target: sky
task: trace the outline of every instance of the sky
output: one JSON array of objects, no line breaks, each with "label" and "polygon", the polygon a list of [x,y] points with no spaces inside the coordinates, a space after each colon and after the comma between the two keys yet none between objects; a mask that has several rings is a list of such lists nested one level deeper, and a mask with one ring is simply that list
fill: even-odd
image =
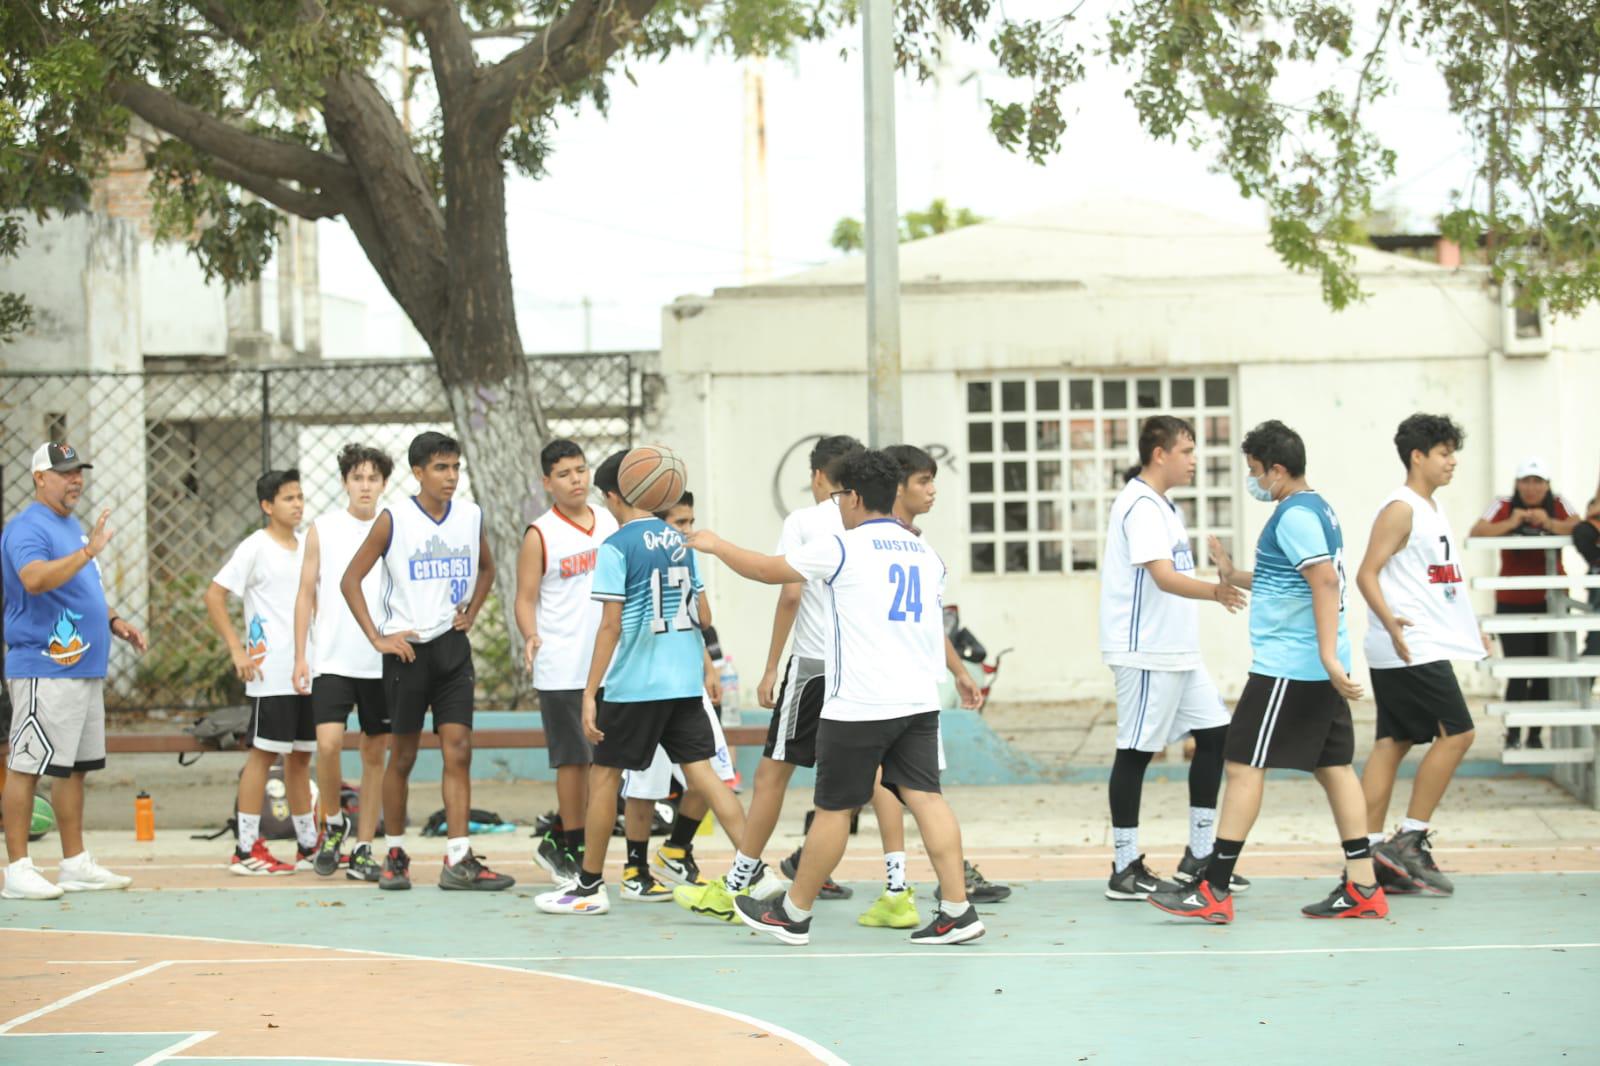
[{"label": "sky", "polygon": [[[530,353],[657,349],[661,308],[675,298],[744,282],[744,66],[730,59],[691,51],[633,71],[638,85],[616,78],[609,114],[586,111],[561,119],[545,179],[508,178],[508,224],[521,336]],[[999,73],[982,45],[957,48],[944,86],[897,79],[897,161],[900,210],[925,207],[936,196],[986,217],[1004,217],[1105,195],[1147,199],[1242,224],[1264,224],[1265,212],[1186,145],[1154,142],[1142,129],[1124,95],[1126,75],[1091,59],[1089,77],[1068,96],[1069,126],[1059,153],[1042,167],[997,146],[988,131],[985,95],[1014,98],[1020,89]],[[850,35],[764,62],[768,154],[767,191],[771,275],[792,274],[838,256],[827,243],[837,219],[864,213],[862,75],[857,37]],[[1377,203],[1397,209],[1411,228],[1424,230],[1471,177],[1469,145],[1449,111],[1438,70],[1419,54],[1399,54],[1388,69],[1396,90],[1365,114],[1399,156],[1395,180],[1378,193]],[[366,350],[343,355],[425,354],[342,221],[318,224],[323,290],[367,305]],[[1348,67],[1311,75],[1289,90],[1311,96],[1322,76],[1351,78]]]}]

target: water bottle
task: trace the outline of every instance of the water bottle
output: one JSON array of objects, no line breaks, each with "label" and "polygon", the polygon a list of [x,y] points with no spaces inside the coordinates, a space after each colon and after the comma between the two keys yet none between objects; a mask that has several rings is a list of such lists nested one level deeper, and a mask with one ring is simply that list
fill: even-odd
[{"label": "water bottle", "polygon": [[718,662],[722,694],[720,707],[722,724],[726,727],[740,724],[739,678],[732,656],[728,654]]},{"label": "water bottle", "polygon": [[155,837],[155,827],[153,807],[153,801],[147,792],[141,790],[136,796],[135,807],[136,841],[153,841]]}]

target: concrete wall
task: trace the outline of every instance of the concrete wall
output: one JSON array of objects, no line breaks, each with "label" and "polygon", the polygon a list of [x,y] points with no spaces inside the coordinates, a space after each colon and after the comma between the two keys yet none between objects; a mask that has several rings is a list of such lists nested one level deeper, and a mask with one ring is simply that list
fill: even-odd
[{"label": "concrete wall", "polygon": [[221,284],[208,284],[199,264],[183,245],[142,241],[139,250],[139,270],[142,294],[141,342],[144,355],[164,356],[227,355],[228,335],[225,295]]}]

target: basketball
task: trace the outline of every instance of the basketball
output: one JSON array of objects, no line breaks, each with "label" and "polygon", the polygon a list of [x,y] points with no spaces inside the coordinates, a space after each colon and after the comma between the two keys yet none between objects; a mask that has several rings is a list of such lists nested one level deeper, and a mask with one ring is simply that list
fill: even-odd
[{"label": "basketball", "polygon": [[53,809],[50,803],[42,796],[35,796],[34,801],[29,833],[29,840],[38,840],[55,828],[56,821]]},{"label": "basketball", "polygon": [[680,499],[686,487],[687,473],[685,463],[668,448],[658,445],[643,445],[628,451],[618,471],[618,489],[623,498],[629,505],[646,511],[657,512],[670,508]]}]

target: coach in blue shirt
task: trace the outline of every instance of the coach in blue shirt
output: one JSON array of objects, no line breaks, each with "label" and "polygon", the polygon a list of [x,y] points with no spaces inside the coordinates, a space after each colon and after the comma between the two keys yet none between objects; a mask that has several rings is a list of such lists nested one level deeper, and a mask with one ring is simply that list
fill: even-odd
[{"label": "coach in blue shirt", "polygon": [[[103,692],[111,636],[125,641],[142,653],[146,640],[135,627],[108,611],[97,557],[110,540],[109,510],[102,511],[90,535],[73,514],[84,490],[84,470],[92,467],[69,444],[42,444],[31,460],[36,499],[0,533],[0,581],[3,585],[7,683],[13,707],[5,783],[1,800],[9,863],[0,895],[8,899],[55,899],[67,892],[126,888],[131,879],[105,870],[85,851],[82,836],[84,774],[105,766],[105,716]],[[41,773],[58,779],[51,789],[64,856],[55,884],[34,867],[27,849],[35,789]]]}]

